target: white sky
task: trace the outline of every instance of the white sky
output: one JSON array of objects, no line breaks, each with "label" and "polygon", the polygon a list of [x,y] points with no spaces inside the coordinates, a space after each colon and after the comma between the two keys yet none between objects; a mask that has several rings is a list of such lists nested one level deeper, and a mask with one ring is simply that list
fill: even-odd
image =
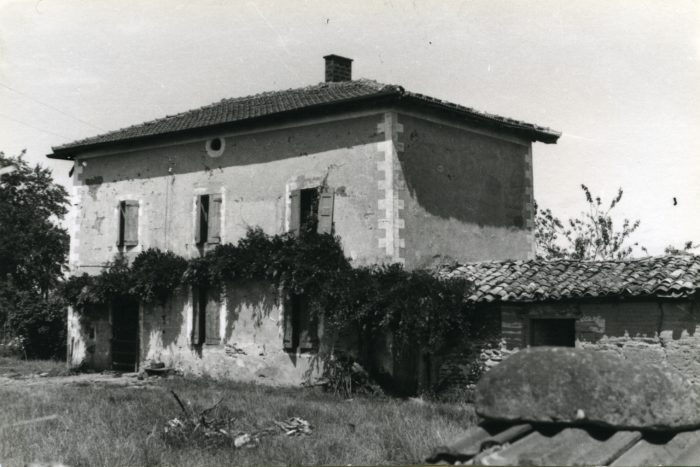
[{"label": "white sky", "polygon": [[617,215],[643,221],[635,239],[658,255],[666,245],[700,238],[700,1],[553,1],[472,1],[450,0],[426,1],[222,1],[193,0],[130,1],[0,0],[0,149],[10,155],[27,148],[29,159],[53,167],[56,180],[67,185],[70,163],[45,159],[52,146],[214,102],[224,98],[315,84],[323,80],[323,55],[334,53],[353,58],[353,76],[369,78],[494,113],[552,127],[564,133],[557,145],[534,144],[535,198],[563,218],[584,209],[581,182],[609,200],[620,185],[626,191]]}]

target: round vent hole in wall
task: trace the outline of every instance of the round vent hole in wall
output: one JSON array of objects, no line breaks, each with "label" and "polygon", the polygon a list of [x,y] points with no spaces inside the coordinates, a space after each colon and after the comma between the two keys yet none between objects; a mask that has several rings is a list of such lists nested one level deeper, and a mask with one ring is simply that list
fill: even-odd
[{"label": "round vent hole in wall", "polygon": [[206,151],[209,156],[214,157],[218,157],[222,155],[224,151],[225,147],[225,142],[224,138],[217,137],[207,140],[205,145]]}]

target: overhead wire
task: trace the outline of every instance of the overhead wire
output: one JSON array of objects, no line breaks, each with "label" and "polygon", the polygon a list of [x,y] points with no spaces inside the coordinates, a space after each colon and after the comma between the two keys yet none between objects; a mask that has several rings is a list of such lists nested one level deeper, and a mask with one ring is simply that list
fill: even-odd
[{"label": "overhead wire", "polygon": [[53,106],[31,96],[10,86],[0,82],[0,86],[8,90],[26,98],[34,102],[70,118],[93,128],[100,131],[106,131],[106,130],[82,119],[71,115]]},{"label": "overhead wire", "polygon": [[54,135],[63,138],[70,139],[64,135],[53,132],[49,130],[42,129],[25,122],[6,115],[1,113],[0,112],[0,117],[2,117],[20,124],[41,132]]}]

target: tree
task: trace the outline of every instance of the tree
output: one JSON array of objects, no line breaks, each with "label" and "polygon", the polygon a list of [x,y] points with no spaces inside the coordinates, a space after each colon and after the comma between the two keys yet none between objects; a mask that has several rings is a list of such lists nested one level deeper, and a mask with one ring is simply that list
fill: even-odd
[{"label": "tree", "polygon": [[535,221],[535,239],[538,259],[606,260],[629,258],[637,247],[646,254],[646,249],[635,242],[630,244],[630,238],[640,225],[639,219],[633,222],[627,219],[623,220],[621,227],[617,227],[614,223],[611,212],[621,201],[623,194],[622,188],[618,188],[618,193],[609,204],[604,204],[600,197],[593,197],[587,186],[582,184],[581,188],[584,193],[588,209],[582,212],[578,218],[571,218],[564,224],[548,209],[540,209],[535,205],[536,214]]},{"label": "tree", "polygon": [[5,330],[4,337],[14,337],[19,339],[27,356],[38,357],[60,356],[65,350],[65,306],[59,295],[53,293],[66,268],[69,240],[67,232],[58,223],[67,212],[68,196],[65,189],[54,182],[50,170],[37,165],[32,167],[24,159],[24,150],[17,157],[9,157],[0,151],[0,324]]},{"label": "tree", "polygon": [[670,244],[664,248],[664,253],[668,255],[695,255],[694,251],[700,248],[700,244],[698,244],[692,241],[686,241],[683,246],[679,248],[674,246]]},{"label": "tree", "polygon": [[[50,170],[38,165],[31,167],[23,158],[25,150],[16,157],[9,157],[0,151],[0,167],[7,168],[0,178],[0,280],[11,281],[18,289],[36,291],[45,296],[61,277],[65,266],[68,252],[69,238],[67,232],[56,223],[67,213],[68,196],[65,189],[53,181]],[[12,166],[14,170],[6,170]]]}]

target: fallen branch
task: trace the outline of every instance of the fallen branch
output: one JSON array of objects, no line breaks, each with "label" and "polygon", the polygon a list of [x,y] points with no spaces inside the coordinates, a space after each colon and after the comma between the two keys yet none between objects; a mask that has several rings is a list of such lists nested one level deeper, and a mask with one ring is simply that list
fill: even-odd
[{"label": "fallen branch", "polygon": [[189,411],[187,410],[185,406],[176,393],[172,390],[170,391],[181,408],[186,417],[190,417]]}]

